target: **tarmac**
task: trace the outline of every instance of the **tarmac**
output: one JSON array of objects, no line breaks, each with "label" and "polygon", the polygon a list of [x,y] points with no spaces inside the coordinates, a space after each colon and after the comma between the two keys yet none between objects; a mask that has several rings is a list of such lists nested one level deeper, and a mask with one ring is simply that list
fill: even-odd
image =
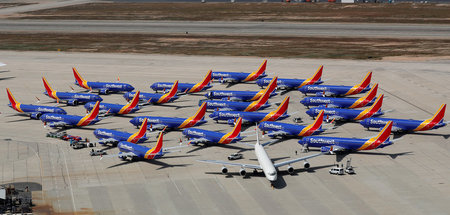
[{"label": "tarmac", "polygon": [[[89,157],[90,148],[75,150],[69,147],[69,143],[58,139],[48,138],[44,135],[53,129],[45,128],[41,121],[18,115],[15,111],[7,106],[8,100],[4,90],[4,96],[0,96],[0,166],[0,184],[27,182],[42,184],[42,191],[33,191],[34,212],[38,214],[51,213],[108,214],[332,214],[448,214],[450,210],[450,155],[450,126],[431,131],[405,135],[391,146],[381,149],[349,155],[357,174],[340,176],[331,175],[327,171],[336,163],[335,156],[328,155],[310,159],[311,170],[304,170],[301,163],[294,164],[295,174],[289,176],[282,167],[277,184],[272,188],[262,173],[256,175],[250,174],[245,178],[238,175],[239,168],[229,167],[230,175],[220,174],[221,166],[196,162],[200,159],[226,160],[228,155],[243,149],[244,158],[235,162],[256,164],[254,152],[247,146],[240,144],[207,147],[191,146],[177,153],[167,155],[161,159],[150,161],[126,162],[116,158]],[[54,90],[69,91],[71,85],[78,93],[84,90],[75,86],[71,67],[75,66],[85,79],[91,81],[116,81],[119,76],[121,82],[131,83],[138,90],[151,92],[150,85],[157,81],[200,82],[209,69],[220,71],[251,72],[257,69],[264,58],[202,56],[36,52],[0,51],[0,61],[8,65],[0,68],[0,83],[3,88],[8,87],[19,102],[26,104],[36,104],[36,96],[40,99],[39,105],[55,105],[54,101],[42,94],[44,90],[41,77],[45,76]],[[431,117],[443,103],[450,104],[450,73],[448,69],[450,60],[396,61],[308,59],[291,59],[269,58],[267,69],[269,76],[277,75],[281,78],[310,78],[320,65],[324,65],[323,78],[326,84],[338,84],[353,85],[359,83],[369,69],[373,71],[372,83],[379,83],[379,93],[384,93],[383,110],[390,110],[385,117],[424,119]],[[169,105],[147,106],[134,114],[109,117],[92,126],[67,130],[68,133],[96,140],[92,132],[97,128],[106,128],[132,132],[138,131],[128,122],[132,117],[141,115],[186,117],[194,114],[198,107],[198,99],[205,99],[201,95],[186,95]],[[269,156],[281,161],[305,155],[295,138],[266,147]],[[306,109],[299,102],[304,96],[298,90],[271,98],[270,102],[280,101],[286,96],[291,96],[289,113],[298,113],[282,121],[292,123],[292,117],[302,117],[305,125],[314,121],[305,114]],[[377,131],[367,131],[358,123],[346,123],[336,129],[322,134],[328,136],[365,138],[375,136]],[[182,135],[178,130],[165,135],[164,146],[177,146]],[[226,132],[231,131],[231,126],[210,121],[199,128]],[[126,104],[121,94],[102,96],[105,102]],[[84,115],[86,110],[81,106],[71,107],[60,104],[69,114]],[[228,89],[237,90],[260,90],[256,84],[237,84]],[[142,145],[153,146],[157,138],[152,138]],[[226,89],[225,85],[218,84],[211,89]],[[115,147],[107,150],[109,154],[119,153]],[[243,140],[254,144],[255,136]],[[245,128],[249,131],[255,129],[251,126]],[[267,136],[262,141],[270,141]],[[268,111],[277,108],[273,105]]]}]

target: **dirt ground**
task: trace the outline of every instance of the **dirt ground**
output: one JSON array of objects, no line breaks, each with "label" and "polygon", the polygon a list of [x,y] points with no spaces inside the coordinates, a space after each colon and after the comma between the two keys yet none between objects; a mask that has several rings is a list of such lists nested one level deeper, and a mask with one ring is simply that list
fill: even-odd
[{"label": "dirt ground", "polygon": [[94,52],[129,53],[199,55],[244,56],[307,58],[365,59],[380,59],[384,57],[401,56],[426,56],[431,57],[450,56],[450,39],[446,40],[403,39],[367,38],[363,40],[359,38],[331,38],[309,37],[238,36],[190,35],[116,34],[54,34],[40,33],[34,34],[0,33],[0,50],[47,51]]},{"label": "dirt ground", "polygon": [[14,18],[40,19],[71,19],[120,20],[180,20],[203,21],[274,21],[303,22],[359,22],[382,23],[450,23],[450,4],[428,4],[410,3],[388,4],[356,4],[310,3],[92,3],[38,11],[15,15]]}]

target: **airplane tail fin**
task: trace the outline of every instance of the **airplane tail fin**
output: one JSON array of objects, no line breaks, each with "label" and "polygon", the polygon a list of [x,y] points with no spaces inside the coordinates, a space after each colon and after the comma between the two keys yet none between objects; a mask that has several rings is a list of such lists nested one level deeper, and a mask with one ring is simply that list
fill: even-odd
[{"label": "airplane tail fin", "polygon": [[177,94],[178,86],[178,80],[176,81],[175,82],[169,92],[166,94],[164,95],[167,95],[168,98],[171,98]]},{"label": "airplane tail fin", "polygon": [[445,113],[446,108],[446,104],[442,104],[438,111],[436,112],[434,116],[429,119],[428,120],[428,121],[438,123],[443,120]]},{"label": "airplane tail fin", "polygon": [[207,106],[206,107],[206,102],[203,102],[199,109],[197,111],[191,118],[194,120],[200,120],[205,117],[203,116],[205,115]]},{"label": "airplane tail fin", "polygon": [[14,107],[18,104],[20,104],[20,103],[16,101],[14,97],[10,91],[9,88],[6,88],[7,93],[8,97],[9,100],[12,107]]},{"label": "airplane tail fin", "polygon": [[228,138],[234,139],[236,137],[240,135],[242,122],[242,118],[240,116],[232,131],[229,133]]},{"label": "airplane tail fin", "polygon": [[97,101],[94,107],[88,115],[87,119],[94,119],[98,116],[99,112],[99,109],[100,103],[101,102]]},{"label": "airplane tail fin", "polygon": [[86,80],[83,79],[81,75],[80,75],[75,67],[72,67],[73,72],[75,79],[79,86],[80,86],[86,89],[90,89],[89,88],[85,83],[86,83]]},{"label": "airplane tail fin", "polygon": [[139,103],[139,101],[140,91],[137,91],[131,101],[129,107],[131,109],[135,108]]},{"label": "airplane tail fin", "polygon": [[290,97],[288,95],[282,102],[279,106],[275,111],[273,111],[274,114],[281,115],[287,113],[288,108],[289,104]]},{"label": "airplane tail fin", "polygon": [[163,132],[161,131],[158,138],[156,146],[152,148],[151,153],[154,154],[160,153],[163,149]]},{"label": "airplane tail fin", "polygon": [[381,109],[383,100],[384,94],[381,94],[373,104],[372,106],[368,108],[369,112],[377,112]]},{"label": "airplane tail fin", "polygon": [[366,95],[362,97],[364,101],[365,100],[372,101],[375,97],[377,93],[378,85],[378,83],[374,85],[371,89]]},{"label": "airplane tail fin", "polygon": [[256,102],[259,103],[263,104],[266,103],[269,98],[271,93],[276,89],[277,85],[277,76],[275,76],[271,81],[268,86],[265,90],[263,94]]},{"label": "airplane tail fin", "polygon": [[317,70],[315,74],[310,78],[310,83],[312,83],[312,84],[316,82],[321,80],[323,69],[323,65],[321,65]]},{"label": "airplane tail fin", "polygon": [[389,121],[379,133],[376,137],[375,137],[370,140],[373,140],[373,143],[363,150],[368,150],[377,148],[379,146],[386,141],[388,141],[391,133],[393,122],[391,121]]},{"label": "airplane tail fin", "polygon": [[49,96],[51,96],[54,91],[48,83],[46,79],[44,78],[46,77],[42,77],[42,78],[44,85],[46,91]]},{"label": "airplane tail fin", "polygon": [[209,70],[207,74],[202,81],[196,84],[197,86],[201,86],[202,87],[208,85],[211,80],[212,76],[212,70]]},{"label": "airplane tail fin", "polygon": [[299,136],[308,136],[312,135],[315,131],[321,128],[323,121],[324,114],[324,110],[321,110],[317,116],[314,122],[303,129],[299,134]]},{"label": "airplane tail fin", "polygon": [[253,74],[256,75],[256,78],[260,76],[260,75],[266,71],[267,61],[268,60],[264,60],[263,62],[258,69],[259,70],[254,71]]},{"label": "airplane tail fin", "polygon": [[132,135],[132,140],[128,142],[132,142],[133,140],[137,140],[136,141],[132,143],[134,143],[145,135],[147,131],[147,123],[148,119],[146,118],[145,118],[139,130],[140,131],[138,131]]},{"label": "airplane tail fin", "polygon": [[372,71],[369,71],[365,78],[363,80],[360,84],[353,86],[356,88],[361,87],[359,88],[364,88],[368,87],[371,81],[372,73]]}]

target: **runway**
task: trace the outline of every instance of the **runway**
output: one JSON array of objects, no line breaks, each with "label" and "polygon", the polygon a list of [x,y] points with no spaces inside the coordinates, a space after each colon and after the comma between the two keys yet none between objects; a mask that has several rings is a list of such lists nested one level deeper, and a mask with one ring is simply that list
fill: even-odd
[{"label": "runway", "polygon": [[271,22],[224,22],[220,21],[214,22],[166,21],[131,21],[119,20],[115,21],[109,20],[0,20],[0,31],[5,32],[45,32],[49,33],[53,32],[76,33],[123,33],[156,34],[188,34],[233,35],[266,36],[284,36],[307,37],[311,36],[324,37],[368,37],[391,38],[413,38],[436,39],[447,39],[450,34],[450,25],[418,24],[386,24],[364,23],[303,23]]},{"label": "runway", "polygon": [[[15,182],[34,182],[42,184],[43,192],[33,191],[33,202],[39,206],[55,213],[119,214],[446,214],[450,209],[450,170],[448,166],[450,159],[449,126],[436,130],[416,134],[406,135],[392,146],[370,152],[350,155],[357,175],[334,176],[327,172],[335,162],[334,156],[323,156],[309,160],[312,169],[306,172],[299,164],[293,165],[297,170],[293,176],[282,173],[273,190],[262,174],[243,178],[237,174],[238,168],[228,168],[234,175],[226,176],[220,173],[221,166],[195,162],[199,159],[225,160],[228,155],[239,150],[225,147],[190,148],[167,156],[154,162],[124,162],[119,159],[92,157],[88,154],[90,149],[73,150],[65,141],[45,137],[45,133],[52,129],[42,127],[42,122],[18,115],[6,105],[8,101],[5,93],[0,99],[0,168],[0,184]],[[52,100],[44,96],[41,76],[45,76],[54,89],[68,92],[74,81],[70,67],[75,66],[86,80],[115,81],[119,75],[121,81],[130,83],[139,90],[150,92],[149,85],[156,81],[199,82],[209,69],[217,70],[250,72],[255,70],[264,59],[251,57],[184,56],[159,55],[0,51],[0,60],[8,65],[0,68],[0,82],[3,87],[9,87],[17,100],[25,104],[34,103],[37,95],[41,100],[40,104],[54,105]],[[322,63],[324,67],[324,78],[327,84],[357,84],[369,70],[373,70],[373,83],[380,83],[380,93],[386,94],[383,110],[394,110],[385,117],[425,119],[431,117],[440,105],[450,101],[450,74],[448,70],[449,60],[423,61],[365,61],[268,58],[267,71],[283,78],[309,78]],[[148,106],[130,116],[146,115],[186,117],[196,112],[198,100],[205,97],[190,95],[182,97],[171,105],[180,107]],[[96,140],[92,133],[95,128],[106,128],[132,132],[137,130],[129,123],[130,117],[108,117],[95,125],[80,129],[70,129],[68,133]],[[334,130],[325,132],[325,136],[354,137],[362,138],[376,135],[377,131],[367,131],[357,123],[347,123]],[[268,154],[273,158],[291,159],[296,157],[294,151],[302,149],[296,140],[292,139],[267,147]],[[306,125],[314,121],[305,114],[306,109],[299,102],[303,95],[296,91],[272,98],[271,102],[281,101],[286,95],[291,97],[289,112],[300,112],[295,117],[302,117]],[[225,132],[232,130],[230,126],[210,121],[199,128]],[[177,146],[182,133],[174,131],[165,135],[165,146]],[[256,164],[253,150],[245,150],[242,163]],[[126,102],[120,94],[103,96],[105,102],[120,103]],[[251,84],[239,84],[229,89],[238,90],[258,90],[258,86]],[[70,114],[85,115],[84,107],[63,107]],[[156,139],[152,138],[142,145],[153,146]],[[107,150],[111,154],[118,153],[117,148]],[[256,137],[247,137],[245,141],[253,142]],[[226,89],[221,84],[212,89]],[[251,148],[234,143],[237,148]],[[292,118],[286,118],[283,122],[292,123]]]}]

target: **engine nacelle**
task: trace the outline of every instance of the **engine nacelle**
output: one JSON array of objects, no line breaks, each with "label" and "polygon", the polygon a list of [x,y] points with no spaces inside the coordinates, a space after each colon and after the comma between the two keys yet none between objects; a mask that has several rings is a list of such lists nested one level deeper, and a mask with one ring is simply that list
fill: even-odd
[{"label": "engine nacelle", "polygon": [[71,99],[67,101],[67,104],[71,106],[77,106],[79,104],[78,100],[72,99]]},{"label": "engine nacelle", "polygon": [[287,168],[288,173],[291,174],[294,172],[294,168],[293,167],[289,165]]},{"label": "engine nacelle", "polygon": [[245,177],[246,175],[246,170],[243,168],[242,167],[239,171],[239,173],[240,175]]},{"label": "engine nacelle", "polygon": [[226,167],[222,167],[221,171],[223,174],[227,174],[228,173],[228,169]]},{"label": "engine nacelle", "polygon": [[107,89],[100,89],[99,92],[99,94],[105,95],[109,94],[109,90]]},{"label": "engine nacelle", "polygon": [[306,169],[310,168],[310,166],[309,162],[305,161],[304,164],[304,168]]},{"label": "engine nacelle", "polygon": [[226,122],[230,125],[234,125],[236,122],[236,120],[234,119],[230,119]]},{"label": "engine nacelle", "polygon": [[322,146],[321,148],[321,152],[329,152],[330,151],[330,147],[326,146]]},{"label": "engine nacelle", "polygon": [[35,113],[31,113],[30,116],[31,119],[39,119],[42,114],[43,113],[37,112]]}]

